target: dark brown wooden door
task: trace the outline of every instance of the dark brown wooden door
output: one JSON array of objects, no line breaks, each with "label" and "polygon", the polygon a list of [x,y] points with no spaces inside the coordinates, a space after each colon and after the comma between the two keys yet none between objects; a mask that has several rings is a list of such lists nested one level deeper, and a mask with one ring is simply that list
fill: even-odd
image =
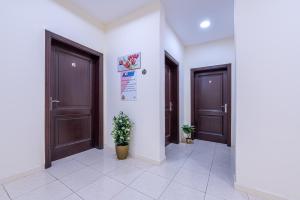
[{"label": "dark brown wooden door", "polygon": [[170,143],[179,143],[179,135],[178,130],[179,124],[178,114],[179,116],[178,105],[178,65],[176,62],[172,61],[170,57],[166,57],[165,70],[165,145],[168,145]]},{"label": "dark brown wooden door", "polygon": [[196,139],[200,139],[205,140],[222,143],[227,143],[228,127],[228,93],[227,70],[219,70],[221,71],[204,72],[194,73],[194,94],[192,95],[194,98],[194,124],[196,127],[196,132],[194,136]]},{"label": "dark brown wooden door", "polygon": [[172,106],[172,89],[171,68],[166,63],[165,74],[165,144],[167,145],[171,142],[172,124],[172,117],[173,113]]},{"label": "dark brown wooden door", "polygon": [[51,159],[55,160],[89,149],[93,147],[92,122],[93,124],[93,91],[93,70],[94,66],[93,59],[83,53],[75,52],[70,49],[57,46],[52,49],[51,93],[50,102],[51,124]]}]

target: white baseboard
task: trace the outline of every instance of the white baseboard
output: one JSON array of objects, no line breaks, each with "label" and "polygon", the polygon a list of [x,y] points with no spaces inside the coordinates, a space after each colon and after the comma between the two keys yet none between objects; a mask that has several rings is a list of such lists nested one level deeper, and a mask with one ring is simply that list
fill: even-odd
[{"label": "white baseboard", "polygon": [[20,173],[19,173],[15,175],[11,176],[1,179],[0,180],[0,184],[5,184],[16,180],[22,178],[33,174],[41,171],[45,169],[43,168],[45,167],[41,166],[36,168]]},{"label": "white baseboard", "polygon": [[281,197],[278,195],[277,195],[263,191],[262,191],[255,189],[247,187],[240,185],[235,182],[234,185],[235,189],[236,189],[242,192],[245,192],[255,197],[256,197],[266,200],[288,200],[287,198]]}]

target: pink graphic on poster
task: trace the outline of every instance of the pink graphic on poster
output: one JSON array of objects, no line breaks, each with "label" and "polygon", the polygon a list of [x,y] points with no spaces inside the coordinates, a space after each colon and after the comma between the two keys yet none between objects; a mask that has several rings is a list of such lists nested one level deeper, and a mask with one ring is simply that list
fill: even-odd
[{"label": "pink graphic on poster", "polygon": [[118,58],[118,71],[120,72],[132,70],[139,69],[141,68],[141,53],[134,53],[136,54],[132,54],[124,56]]}]

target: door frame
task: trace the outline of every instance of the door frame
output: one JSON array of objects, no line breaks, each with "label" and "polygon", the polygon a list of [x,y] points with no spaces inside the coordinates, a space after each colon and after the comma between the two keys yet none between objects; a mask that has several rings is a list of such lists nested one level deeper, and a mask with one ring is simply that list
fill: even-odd
[{"label": "door frame", "polygon": [[[165,64],[167,61],[172,63],[173,67],[175,67],[176,73],[176,93],[177,91],[176,105],[175,110],[176,108],[176,128],[175,133],[176,131],[176,136],[173,138],[176,140],[172,141],[176,144],[179,144],[180,140],[179,122],[179,115],[180,117],[179,108],[179,103],[180,105],[179,98],[179,63],[169,52],[165,50]],[[166,122],[165,120],[164,124]],[[165,98],[164,101],[165,103]],[[165,110],[165,105],[164,108]]]},{"label": "door frame", "polygon": [[92,56],[96,62],[95,65],[95,77],[94,77],[96,84],[93,90],[96,100],[94,107],[93,120],[93,133],[94,147],[99,149],[103,149],[103,54],[87,47],[77,43],[71,40],[56,34],[45,29],[45,168],[51,167],[51,137],[50,124],[51,120],[50,105],[49,101],[51,93],[50,76],[51,62],[51,58],[53,42],[56,42],[72,48],[86,53]]},{"label": "door frame", "polygon": [[[227,146],[231,146],[231,100],[231,86],[232,88],[231,81],[231,63],[227,64],[226,64],[211,66],[204,67],[194,68],[191,69],[191,124],[194,125],[195,123],[195,114],[194,112],[195,104],[194,100],[195,96],[194,97],[195,91],[194,92],[195,85],[194,78],[196,73],[211,72],[222,70],[226,70],[227,72],[227,82],[228,86],[227,90],[228,94],[227,97],[228,111],[228,115],[227,134],[228,132],[227,139]],[[194,136],[193,134],[193,138],[194,140]]]}]

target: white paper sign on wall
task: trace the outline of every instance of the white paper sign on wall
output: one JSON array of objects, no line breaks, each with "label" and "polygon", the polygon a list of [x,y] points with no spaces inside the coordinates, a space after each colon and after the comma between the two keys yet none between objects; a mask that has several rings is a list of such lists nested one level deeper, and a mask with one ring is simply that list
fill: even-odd
[{"label": "white paper sign on wall", "polygon": [[121,73],[121,100],[126,101],[135,101],[137,97],[137,84],[136,75],[136,71],[126,71]]}]

